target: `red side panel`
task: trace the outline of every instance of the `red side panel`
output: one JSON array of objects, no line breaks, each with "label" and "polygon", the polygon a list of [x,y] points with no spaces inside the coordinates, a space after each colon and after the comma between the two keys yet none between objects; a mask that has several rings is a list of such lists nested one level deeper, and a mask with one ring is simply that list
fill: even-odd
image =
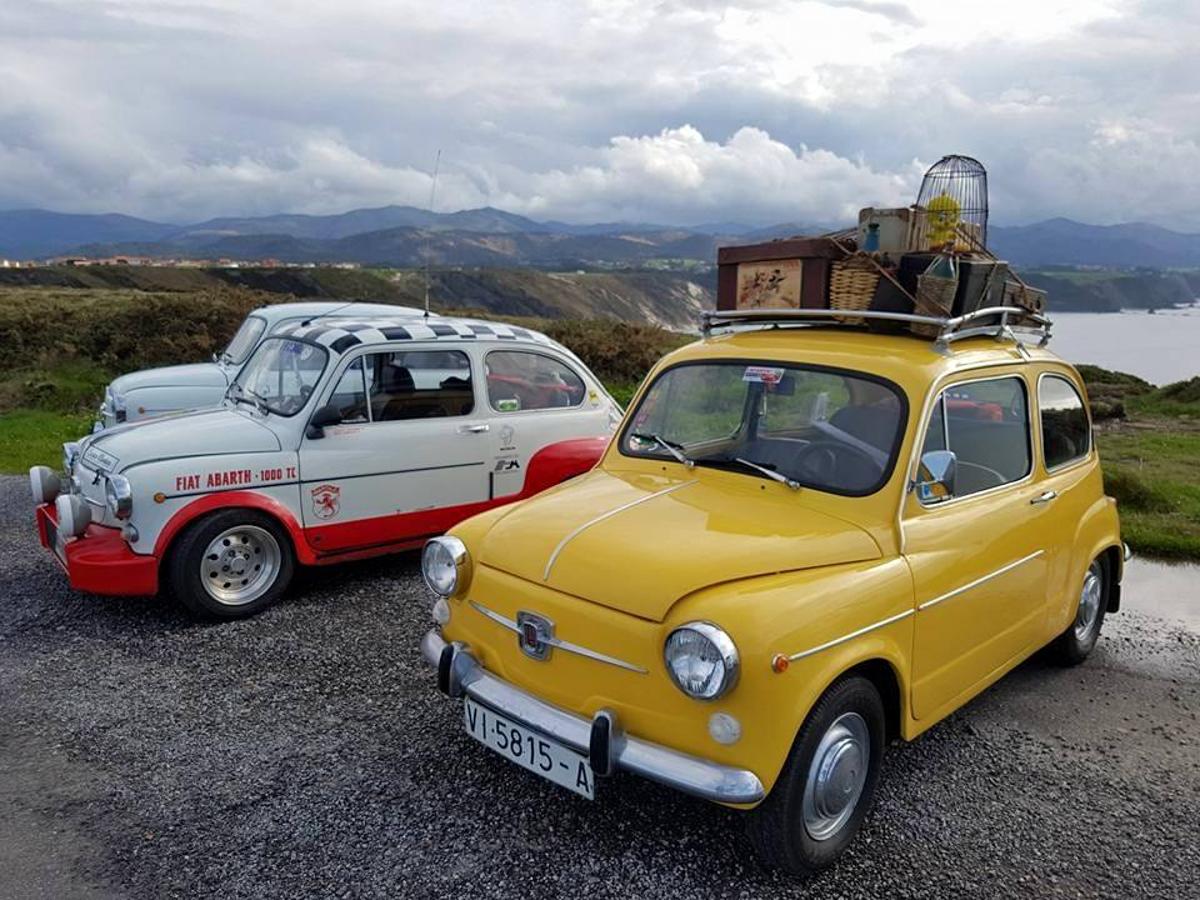
[{"label": "red side panel", "polygon": [[610,437],[594,437],[568,440],[548,445],[535,453],[529,462],[525,484],[521,492],[515,499],[524,499],[571,478],[589,471],[597,464],[607,448]]},{"label": "red side panel", "polygon": [[[344,561],[349,558],[359,558],[421,545],[427,537],[443,533],[458,522],[496,505],[498,501],[485,501],[450,507],[308,527],[304,535],[320,556],[319,561]],[[337,551],[322,554],[320,549],[324,545],[338,547]]]}]

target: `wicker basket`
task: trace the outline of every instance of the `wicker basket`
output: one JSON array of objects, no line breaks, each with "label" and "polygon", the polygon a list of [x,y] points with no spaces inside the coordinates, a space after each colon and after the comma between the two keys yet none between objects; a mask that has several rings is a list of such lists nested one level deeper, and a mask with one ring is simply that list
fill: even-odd
[{"label": "wicker basket", "polygon": [[[830,308],[835,310],[862,311],[869,309],[880,277],[878,265],[865,253],[856,253],[848,258],[833,263],[830,279]],[[836,317],[838,321],[848,324],[863,324],[865,320],[860,316],[847,315]]]},{"label": "wicker basket", "polygon": [[[913,314],[939,318],[950,317],[958,287],[957,270],[954,277],[944,277],[926,272],[918,276]],[[910,327],[913,333],[929,337],[937,337],[941,330],[939,326],[915,323]]]}]

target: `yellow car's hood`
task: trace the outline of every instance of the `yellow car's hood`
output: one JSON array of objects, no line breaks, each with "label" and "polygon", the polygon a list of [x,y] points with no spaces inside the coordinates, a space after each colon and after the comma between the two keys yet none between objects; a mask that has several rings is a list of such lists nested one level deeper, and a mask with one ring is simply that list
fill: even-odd
[{"label": "yellow car's hood", "polygon": [[489,530],[481,545],[480,562],[520,577],[646,619],[661,621],[677,600],[702,587],[747,577],[878,558],[881,552],[872,538],[860,527],[804,506],[803,495],[748,479],[746,490],[731,491],[728,484],[706,484],[705,472],[684,480],[599,469],[561,488],[517,505]]}]

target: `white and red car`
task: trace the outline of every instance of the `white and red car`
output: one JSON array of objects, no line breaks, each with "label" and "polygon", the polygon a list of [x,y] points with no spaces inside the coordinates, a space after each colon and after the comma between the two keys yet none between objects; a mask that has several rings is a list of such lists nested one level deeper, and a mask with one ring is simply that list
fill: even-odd
[{"label": "white and red car", "polygon": [[415,315],[396,319],[328,320],[290,326],[264,338],[231,383],[221,406],[112,427],[65,446],[63,475],[41,465],[30,470],[39,536],[66,571],[72,587],[98,594],[152,595],[165,584],[194,612],[227,619],[253,614],[282,595],[298,564],[320,565],[418,547],[424,540],[489,507],[524,498],[593,467],[622,413],[596,377],[567,349],[535,331],[497,323]]}]

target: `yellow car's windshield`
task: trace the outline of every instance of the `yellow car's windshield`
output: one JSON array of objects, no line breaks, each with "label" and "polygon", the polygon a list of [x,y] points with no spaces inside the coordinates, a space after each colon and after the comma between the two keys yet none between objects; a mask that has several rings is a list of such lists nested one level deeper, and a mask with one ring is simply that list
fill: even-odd
[{"label": "yellow car's windshield", "polygon": [[679,365],[660,373],[632,414],[620,441],[621,452],[631,456],[672,458],[686,464],[726,467],[754,477],[766,477],[796,487],[809,487],[840,494],[861,495],[878,491],[893,469],[907,414],[906,398],[893,383],[862,373],[772,362],[714,361]]}]

